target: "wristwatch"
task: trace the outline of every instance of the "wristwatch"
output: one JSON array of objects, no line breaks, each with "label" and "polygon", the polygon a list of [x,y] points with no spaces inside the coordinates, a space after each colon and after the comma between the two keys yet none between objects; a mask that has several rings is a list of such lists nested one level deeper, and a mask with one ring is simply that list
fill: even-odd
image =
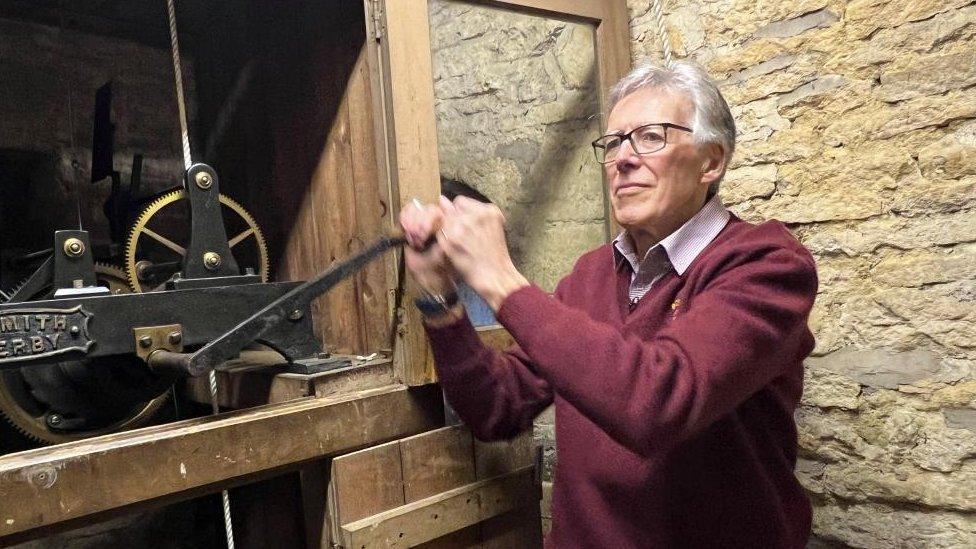
[{"label": "wristwatch", "polygon": [[452,291],[446,294],[435,294],[426,292],[414,301],[415,305],[425,317],[434,317],[446,313],[460,301],[456,291]]}]

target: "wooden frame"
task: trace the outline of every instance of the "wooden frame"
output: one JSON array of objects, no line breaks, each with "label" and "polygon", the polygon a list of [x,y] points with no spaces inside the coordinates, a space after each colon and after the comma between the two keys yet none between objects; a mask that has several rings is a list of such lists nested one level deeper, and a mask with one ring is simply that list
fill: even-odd
[{"label": "wooden frame", "polygon": [[[431,202],[439,195],[439,169],[427,0],[386,0],[379,18],[383,37],[380,53],[386,60],[384,64],[389,79],[384,88],[387,99],[387,130],[390,137],[391,179],[399,195],[391,195],[391,202],[402,207],[414,197]],[[592,24],[595,30],[596,48],[602,104],[606,103],[604,93],[630,69],[630,41],[626,0],[477,0],[473,3]],[[419,315],[412,307],[405,307],[405,323],[400,334],[395,357],[395,364],[403,382],[409,385],[420,385],[436,381],[432,358],[423,331]],[[416,288],[407,288],[407,298],[416,294]],[[605,199],[605,209],[609,223],[609,202]]]},{"label": "wooden frame", "polygon": [[[252,476],[299,466],[302,462],[343,453],[435,428],[441,424],[439,391],[429,388],[411,390],[399,385],[352,393],[336,398],[305,399],[84,440],[0,457],[0,546],[28,538],[44,527],[66,528],[93,517],[146,505],[158,505],[191,498],[252,480]],[[282,433],[291,433],[286,445],[281,442]]]},{"label": "wooden frame", "polygon": [[520,547],[541,547],[541,519],[539,512],[541,489],[537,467],[540,454],[532,439],[531,432],[525,432],[511,441],[486,443],[475,440],[465,427],[458,425],[441,428],[332,459],[329,492],[329,536],[331,545],[354,549],[365,547],[481,547],[485,548]]}]

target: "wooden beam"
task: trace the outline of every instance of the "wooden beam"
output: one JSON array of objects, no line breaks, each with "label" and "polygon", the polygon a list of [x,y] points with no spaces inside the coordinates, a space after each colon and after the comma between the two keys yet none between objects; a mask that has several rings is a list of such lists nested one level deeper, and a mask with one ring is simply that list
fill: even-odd
[{"label": "wooden beam", "polygon": [[[388,116],[387,131],[392,143],[390,156],[393,168],[390,174],[397,197],[391,197],[397,207],[393,215],[398,215],[401,208],[414,197],[427,203],[435,202],[440,193],[440,173],[434,103],[434,96],[427,0],[385,0],[383,13],[384,43],[383,51],[384,67],[388,75],[386,86]],[[414,306],[404,307],[404,319],[396,350],[395,360],[403,382],[410,386],[435,382],[435,377],[420,314]],[[417,288],[408,280],[404,303],[409,303],[419,294]]]},{"label": "wooden beam", "polygon": [[334,398],[306,399],[120,433],[0,457],[0,546],[9,536],[50,525],[159,498],[182,494],[197,495],[202,487],[214,491],[234,480],[264,471],[289,467],[311,460],[422,432],[440,424],[439,391],[433,388],[411,390],[399,385]]},{"label": "wooden beam", "polygon": [[344,547],[359,549],[378,547],[413,547],[510,511],[532,504],[538,505],[538,487],[535,480],[533,467],[526,467],[515,472],[473,483],[380,513],[364,519],[343,525],[342,532]]},{"label": "wooden beam", "polygon": [[598,23],[607,17],[605,4],[610,3],[606,0],[595,2],[591,0],[474,0],[474,2],[500,8],[558,19],[569,19],[587,21],[594,23]]},{"label": "wooden beam", "polygon": [[[309,396],[329,397],[391,385],[395,383],[391,359],[382,356],[366,362],[358,361],[355,356],[335,355],[340,358],[347,358],[352,362],[351,366],[314,374],[303,374],[287,372],[287,365],[279,355],[272,351],[255,351],[247,350],[242,352],[240,358],[223,364],[217,371],[219,405],[226,409],[238,409],[283,402]],[[205,376],[186,380],[184,385],[189,399],[200,404],[210,405],[209,383]]]},{"label": "wooden beam", "polygon": [[[605,11],[603,18],[596,27],[596,54],[598,63],[600,108],[602,113],[601,131],[606,127],[606,118],[609,114],[608,107],[608,93],[611,87],[630,71],[632,65],[631,56],[629,26],[629,16],[626,0],[605,0],[601,2]],[[620,232],[621,227],[614,218],[608,194],[604,193],[604,206],[608,241]],[[608,188],[607,181],[604,180],[604,189]]]}]

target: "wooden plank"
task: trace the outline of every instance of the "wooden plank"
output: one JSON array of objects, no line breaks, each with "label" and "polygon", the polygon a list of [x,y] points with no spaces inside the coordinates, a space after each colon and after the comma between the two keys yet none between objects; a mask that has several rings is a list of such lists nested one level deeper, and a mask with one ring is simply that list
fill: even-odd
[{"label": "wooden plank", "polygon": [[358,520],[404,504],[403,483],[400,447],[398,440],[333,459],[332,470],[332,485],[331,489],[336,496],[334,505],[336,525]]},{"label": "wooden plank", "polygon": [[331,399],[307,399],[115,434],[0,457],[0,545],[7,541],[6,536],[167,496],[172,500],[207,486],[216,491],[219,485],[247,475],[344,452],[431,429],[440,422],[440,393],[433,388],[411,391],[399,385]]},{"label": "wooden plank", "polygon": [[[397,215],[404,204],[415,197],[425,202],[434,202],[440,194],[439,171],[427,0],[385,0],[383,11],[384,43],[382,51],[386,76],[386,91],[388,111],[387,131],[392,144],[390,152],[391,177],[396,196],[390,198],[397,205],[392,215]],[[419,312],[413,307],[405,307],[402,331],[398,335],[395,363],[404,383],[411,385],[421,385],[434,382],[435,375]],[[417,288],[408,280],[404,303],[408,303],[418,295]]]},{"label": "wooden plank", "polygon": [[510,511],[538,502],[538,487],[535,482],[533,468],[527,468],[501,476],[477,482],[427,498],[342,526],[342,536],[345,547],[361,549],[375,547],[413,547]]},{"label": "wooden plank", "polygon": [[[300,374],[288,372],[279,355],[272,351],[244,351],[240,359],[226,363],[218,369],[218,402],[223,409],[240,409],[266,404],[283,402],[309,396],[337,396],[341,394],[387,386],[394,383],[392,360],[382,356],[367,362],[357,361],[354,356],[346,357],[354,361],[352,366],[315,374]],[[209,384],[205,376],[184,380],[188,398],[202,404],[210,405]]]},{"label": "wooden plank", "polygon": [[480,480],[493,477],[520,469],[537,465],[539,449],[533,438],[531,429],[510,440],[490,442],[474,440],[474,454],[476,477]]},{"label": "wooden plank", "polygon": [[[384,173],[382,178],[376,153],[385,147],[384,136],[376,134],[371,73],[379,68],[370,64],[369,46],[364,44],[354,67],[347,96],[347,106],[349,113],[349,135],[350,147],[356,157],[352,165],[352,185],[355,195],[355,244],[357,249],[376,239],[388,228],[392,226],[387,189],[388,181]],[[388,300],[387,266],[380,260],[367,265],[354,279],[360,309],[363,315],[362,335],[363,341],[362,353],[372,353],[390,346],[390,329],[391,321]]]},{"label": "wooden plank", "polygon": [[475,481],[475,471],[473,439],[469,430],[461,425],[444,428],[403,439],[399,442],[402,462],[404,503],[410,503]]},{"label": "wooden plank", "polygon": [[[538,497],[533,503],[485,521],[480,526],[483,549],[502,549],[510,547],[541,547],[542,541],[541,512],[539,502],[541,495],[541,488]],[[528,467],[538,467],[540,454],[531,431],[525,431],[515,438],[507,441],[485,442],[475,440],[475,461],[477,478],[481,480],[494,477]]]},{"label": "wooden plank", "polygon": [[603,0],[596,2],[589,0],[473,0],[474,2],[491,6],[558,19],[581,20],[594,23],[598,23],[607,17],[606,5],[609,1]]},{"label": "wooden plank", "polygon": [[[337,396],[348,392],[365,390],[387,385],[394,384],[393,361],[385,356],[363,364],[329,372],[310,375],[306,377],[312,385],[312,392],[316,397]],[[285,376],[298,376],[301,374],[285,374]]]},{"label": "wooden plank", "polygon": [[541,524],[540,502],[536,501],[522,507],[488,519],[480,524],[482,536],[481,549],[509,549],[515,547],[523,549],[543,548],[543,538]]},{"label": "wooden plank", "polygon": [[[466,427],[456,425],[401,440],[400,444],[404,482],[403,486],[405,503],[409,503],[474,482],[475,476],[473,437]],[[480,530],[476,524],[419,545],[420,549],[460,549],[466,547],[478,547],[480,543]]]},{"label": "wooden plank", "polygon": [[[297,89],[281,92],[279,101],[289,104],[272,115],[277,184],[272,199],[281,205],[279,210],[289,212],[280,231],[284,251],[280,264],[280,278],[305,280],[374,239],[391,220],[388,204],[386,176],[380,178],[380,164],[376,153],[385,137],[377,132],[372,94],[374,72],[380,69],[370,59],[363,3],[339,3],[326,11],[305,6],[313,18],[307,22],[312,34],[284,42],[303,44],[307,51],[299,52],[306,63],[289,74]],[[316,333],[330,351],[364,355],[389,347],[388,264],[381,261],[369,266],[312,303]]]},{"label": "wooden plank", "polygon": [[[400,440],[403,474],[403,491],[405,503],[416,501],[475,482],[473,437],[467,427],[455,425]],[[480,546],[480,531],[478,525],[472,525],[417,546],[423,549],[457,549]]]},{"label": "wooden plank", "polygon": [[[604,118],[601,123],[601,129],[606,127],[606,117],[609,113],[608,105],[608,92],[612,86],[630,71],[632,65],[630,44],[629,15],[626,0],[603,0],[605,15],[596,28],[596,54],[598,65],[600,101],[601,111]],[[608,240],[618,234],[621,230],[612,213],[609,197],[604,191],[604,204],[607,236]],[[603,189],[608,189],[606,180]]]}]

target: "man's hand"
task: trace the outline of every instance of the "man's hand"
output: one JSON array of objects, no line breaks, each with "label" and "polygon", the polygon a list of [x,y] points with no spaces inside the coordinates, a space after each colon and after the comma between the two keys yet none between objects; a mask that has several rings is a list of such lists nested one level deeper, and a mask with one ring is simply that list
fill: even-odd
[{"label": "man's hand", "polygon": [[[442,248],[433,238],[443,222],[444,216],[442,209],[435,205],[423,205],[414,200],[401,210],[400,219],[408,244],[405,248],[405,264],[419,286],[428,292],[434,294],[446,294],[455,290],[457,276]],[[430,246],[425,246],[433,241]]]},{"label": "man's hand", "polygon": [[506,298],[513,292],[530,284],[515,267],[509,254],[504,233],[505,218],[500,209],[491,204],[486,204],[464,197],[457,197],[453,203],[444,197],[440,198],[440,209],[443,213],[442,224],[437,234],[437,241],[452,266],[471,287],[486,300],[496,313]]}]

